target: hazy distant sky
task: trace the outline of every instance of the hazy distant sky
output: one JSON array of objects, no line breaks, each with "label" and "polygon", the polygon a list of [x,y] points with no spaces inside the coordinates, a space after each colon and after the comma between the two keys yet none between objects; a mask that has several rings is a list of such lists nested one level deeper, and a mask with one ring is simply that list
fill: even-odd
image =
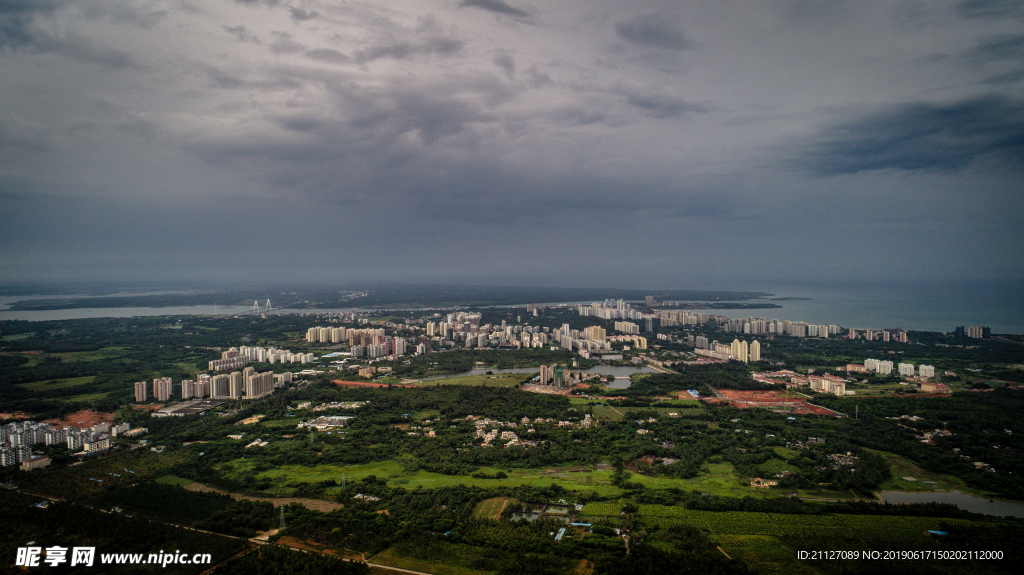
[{"label": "hazy distant sky", "polygon": [[392,280],[521,284],[690,287],[736,285],[755,290],[759,279],[1020,278],[1024,257],[1024,2],[1017,0],[798,0],[638,1],[400,0],[357,2],[306,0],[0,0],[0,279]]}]

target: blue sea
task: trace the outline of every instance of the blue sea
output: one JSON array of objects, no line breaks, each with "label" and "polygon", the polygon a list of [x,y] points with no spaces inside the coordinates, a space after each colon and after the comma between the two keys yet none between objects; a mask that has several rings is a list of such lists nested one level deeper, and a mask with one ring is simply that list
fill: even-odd
[{"label": "blue sea", "polygon": [[[685,286],[689,289],[713,289],[770,292],[775,297],[803,297],[811,300],[764,301],[783,306],[775,309],[740,310],[710,310],[715,314],[732,318],[752,316],[863,329],[900,328],[906,330],[950,332],[957,326],[987,326],[996,334],[1024,334],[1024,279],[981,282],[975,281],[823,282],[787,282],[777,281],[724,286]],[[6,311],[7,304],[37,296],[0,296],[0,320],[56,320],[81,318],[240,313],[248,310],[248,306],[186,306],[155,308],[83,308],[63,310]],[[326,310],[302,310],[307,313]]]},{"label": "blue sea", "polygon": [[898,282],[824,282],[816,283],[804,282],[756,284],[732,289],[747,289],[773,293],[775,297],[810,297],[810,300],[770,301],[783,307],[779,309],[753,310],[726,310],[713,312],[731,318],[752,316],[829,325],[833,324],[861,329],[899,328],[907,330],[950,332],[957,326],[987,326],[996,334],[1024,334],[1024,279],[986,282],[969,281],[949,282],[902,281]]}]

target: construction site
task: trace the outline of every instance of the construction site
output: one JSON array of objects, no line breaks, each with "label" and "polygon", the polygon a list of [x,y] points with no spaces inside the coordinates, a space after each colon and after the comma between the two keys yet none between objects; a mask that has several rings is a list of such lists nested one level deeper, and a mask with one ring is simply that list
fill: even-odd
[{"label": "construction site", "polygon": [[790,413],[796,415],[817,415],[839,417],[844,417],[844,414],[816,405],[809,403],[807,397],[790,392],[780,391],[742,390],[722,389],[717,391],[715,397],[707,397],[702,399],[709,402],[725,402],[740,409],[761,408]]}]

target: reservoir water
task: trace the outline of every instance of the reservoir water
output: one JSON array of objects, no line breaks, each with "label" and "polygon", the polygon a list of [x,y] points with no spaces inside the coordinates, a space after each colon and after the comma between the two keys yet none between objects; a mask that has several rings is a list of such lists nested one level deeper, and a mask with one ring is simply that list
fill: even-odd
[{"label": "reservoir water", "polygon": [[879,494],[885,502],[892,504],[933,503],[953,504],[966,511],[993,516],[1008,516],[1020,518],[1024,518],[1024,503],[1008,502],[988,499],[955,491],[947,492],[912,492],[884,491]]}]

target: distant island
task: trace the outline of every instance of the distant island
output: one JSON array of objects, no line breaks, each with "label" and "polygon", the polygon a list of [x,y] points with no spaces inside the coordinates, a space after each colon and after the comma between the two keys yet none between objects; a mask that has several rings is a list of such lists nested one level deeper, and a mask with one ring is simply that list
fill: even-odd
[{"label": "distant island", "polygon": [[805,297],[776,297],[774,298],[767,298],[768,300],[773,301],[809,301],[813,298]]},{"label": "distant island", "polygon": [[168,307],[202,305],[250,305],[255,301],[271,300],[275,309],[321,309],[338,308],[492,306],[619,299],[638,302],[653,293],[660,299],[695,301],[714,300],[721,303],[699,303],[696,307],[718,309],[742,309],[748,307],[774,307],[770,304],[740,304],[734,302],[765,298],[771,293],[704,290],[650,290],[611,288],[576,288],[554,287],[435,285],[412,284],[368,284],[308,288],[298,293],[277,288],[136,295],[128,294],[112,294],[93,297],[71,297],[56,295],[51,297],[18,301],[9,305],[7,311],[35,311],[86,308],[151,307]]}]

